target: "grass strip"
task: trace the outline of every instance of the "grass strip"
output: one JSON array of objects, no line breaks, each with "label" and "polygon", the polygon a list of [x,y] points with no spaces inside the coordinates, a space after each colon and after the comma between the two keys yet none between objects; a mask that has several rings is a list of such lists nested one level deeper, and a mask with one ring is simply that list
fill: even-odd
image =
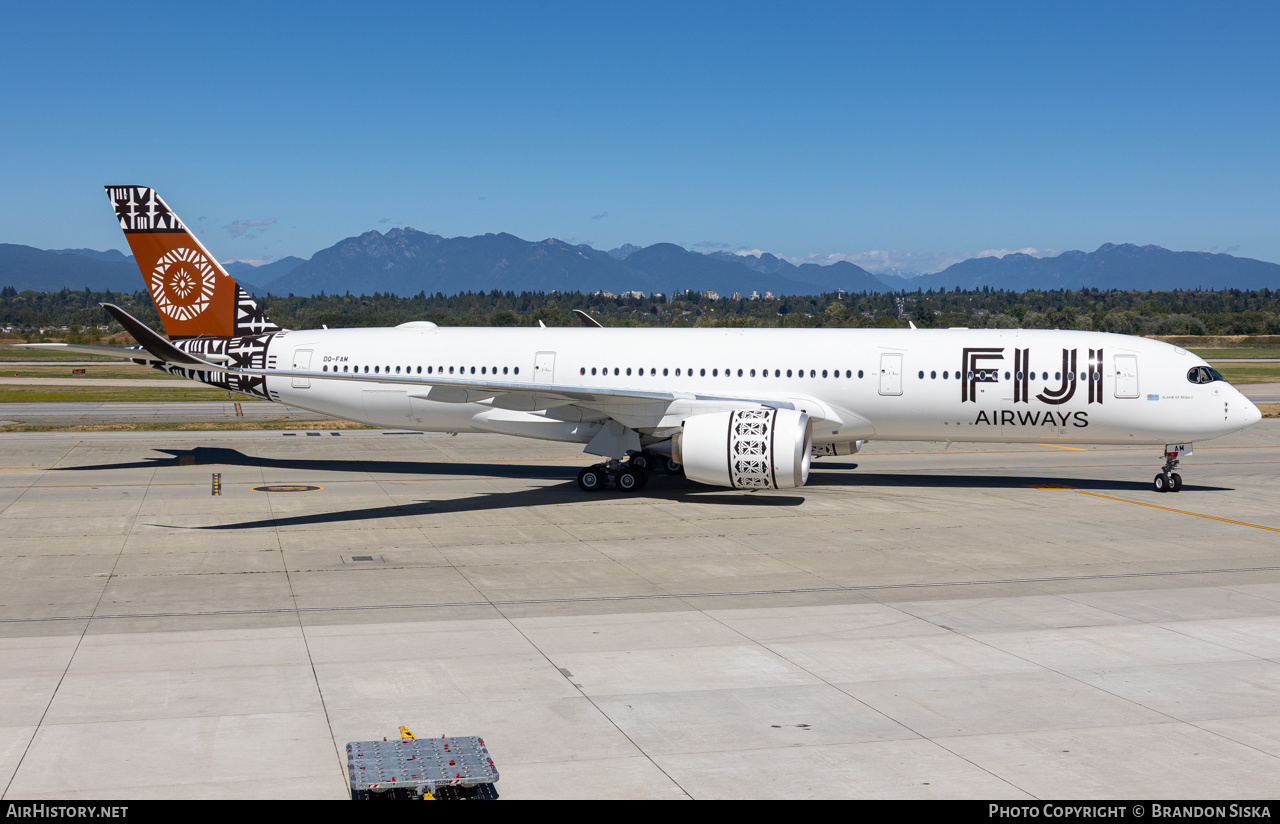
[{"label": "grass strip", "polygon": [[160,422],[120,423],[68,425],[13,425],[0,427],[0,432],[190,432],[215,431],[317,431],[375,430],[384,428],[370,426],[342,420],[303,421],[284,419],[259,421]]}]

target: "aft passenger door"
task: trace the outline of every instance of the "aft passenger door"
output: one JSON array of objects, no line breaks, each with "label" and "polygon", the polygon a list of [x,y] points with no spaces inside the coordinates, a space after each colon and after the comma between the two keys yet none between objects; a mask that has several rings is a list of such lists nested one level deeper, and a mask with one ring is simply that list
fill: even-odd
[{"label": "aft passenger door", "polygon": [[535,356],[535,362],[534,373],[535,383],[550,384],[554,382],[554,363],[556,352],[538,352]]},{"label": "aft passenger door", "polygon": [[895,396],[902,394],[902,367],[903,355],[899,353],[886,353],[881,355],[879,394]]},{"label": "aft passenger door", "polygon": [[[312,354],[313,350],[306,349],[302,350],[295,350],[293,358],[293,369],[299,371],[309,371]],[[310,383],[308,378],[303,378],[295,377],[292,381],[292,388],[309,388]]]},{"label": "aft passenger door", "polygon": [[1115,398],[1139,398],[1139,392],[1137,359],[1135,355],[1116,355],[1114,361],[1116,382],[1115,387]]}]

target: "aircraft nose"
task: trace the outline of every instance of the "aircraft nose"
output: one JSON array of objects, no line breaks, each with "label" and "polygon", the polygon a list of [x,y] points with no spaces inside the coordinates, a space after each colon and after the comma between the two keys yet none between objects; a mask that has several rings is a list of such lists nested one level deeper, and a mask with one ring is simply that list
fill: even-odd
[{"label": "aircraft nose", "polygon": [[1244,405],[1244,426],[1247,427],[1254,425],[1261,421],[1262,417],[1262,413],[1258,406],[1246,398],[1243,399]]}]

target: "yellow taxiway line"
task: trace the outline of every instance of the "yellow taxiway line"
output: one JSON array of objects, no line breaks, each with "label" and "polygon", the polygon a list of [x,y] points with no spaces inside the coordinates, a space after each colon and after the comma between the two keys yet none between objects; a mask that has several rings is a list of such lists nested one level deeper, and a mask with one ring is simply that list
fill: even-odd
[{"label": "yellow taxiway line", "polygon": [[1083,494],[1110,500],[1123,502],[1162,510],[1241,525],[1271,531],[1280,532],[1280,528],[1270,527],[1213,516],[1146,503],[1080,490],[1075,490]]}]

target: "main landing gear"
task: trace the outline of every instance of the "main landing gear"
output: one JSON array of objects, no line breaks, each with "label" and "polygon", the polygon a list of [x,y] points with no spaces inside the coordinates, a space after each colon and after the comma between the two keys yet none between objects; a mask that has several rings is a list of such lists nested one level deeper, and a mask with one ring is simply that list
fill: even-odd
[{"label": "main landing gear", "polygon": [[683,474],[681,467],[663,456],[646,451],[631,453],[626,463],[614,458],[603,463],[583,468],[578,474],[577,483],[582,491],[593,492],[605,490],[611,479],[618,490],[628,493],[638,492],[647,485],[650,473],[661,468],[669,474]]},{"label": "main landing gear", "polygon": [[1175,471],[1179,464],[1179,452],[1165,450],[1165,463],[1160,472],[1154,477],[1153,487],[1156,492],[1180,492],[1183,485],[1182,476]]}]

